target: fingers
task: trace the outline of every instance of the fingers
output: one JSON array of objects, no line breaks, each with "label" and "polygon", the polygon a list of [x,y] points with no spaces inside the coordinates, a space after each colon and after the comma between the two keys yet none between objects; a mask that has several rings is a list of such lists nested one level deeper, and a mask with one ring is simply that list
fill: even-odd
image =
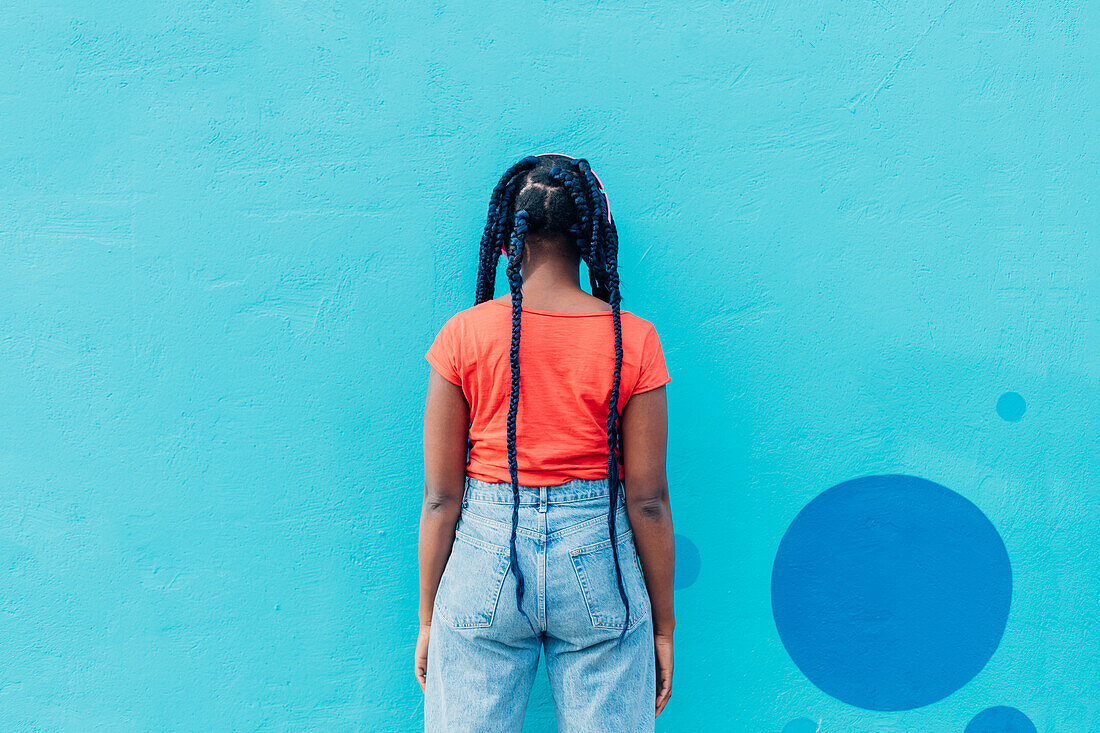
[{"label": "fingers", "polygon": [[428,662],[428,648],[430,627],[422,624],[415,648],[414,657],[414,673],[422,691],[426,693],[426,677]]},{"label": "fingers", "polygon": [[414,672],[418,682],[420,684],[422,691],[426,692],[427,655],[426,652],[421,652],[418,648],[414,661]]},{"label": "fingers", "polygon": [[657,678],[655,708],[655,717],[659,716],[669,700],[671,693],[673,659],[671,638],[655,638],[655,650]]},{"label": "fingers", "polygon": [[669,702],[669,698],[672,697],[672,676],[668,670],[661,670],[661,677],[657,694],[657,712],[653,714],[653,719],[657,717]]},{"label": "fingers", "polygon": [[657,653],[657,685],[655,711],[655,717],[660,715],[671,695],[673,668],[671,646],[661,645]]},{"label": "fingers", "polygon": [[426,691],[426,659],[417,659],[415,667],[415,675],[419,684],[420,684],[422,691]]}]

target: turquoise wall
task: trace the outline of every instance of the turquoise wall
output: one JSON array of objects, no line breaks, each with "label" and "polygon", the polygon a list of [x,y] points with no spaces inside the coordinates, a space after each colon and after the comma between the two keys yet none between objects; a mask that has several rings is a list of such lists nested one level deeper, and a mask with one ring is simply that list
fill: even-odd
[{"label": "turquoise wall", "polygon": [[[1092,3],[840,2],[358,3],[8,3],[0,14],[0,245],[0,569],[0,729],[57,731],[417,730],[422,696],[413,675],[425,350],[446,317],[473,302],[476,250],[491,188],[505,167],[527,153],[556,151],[588,158],[607,187],[620,232],[625,306],[657,325],[671,374],[669,472],[679,551],[675,691],[657,730],[862,733],[1100,732],[1100,417],[1100,267],[1096,247],[1099,12]],[[531,700],[528,731],[554,730],[548,684],[541,678]]]}]

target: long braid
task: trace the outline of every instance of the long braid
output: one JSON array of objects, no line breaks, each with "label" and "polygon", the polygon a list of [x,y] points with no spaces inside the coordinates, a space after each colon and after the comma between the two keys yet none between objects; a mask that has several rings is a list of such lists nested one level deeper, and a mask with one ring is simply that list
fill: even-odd
[{"label": "long braid", "polygon": [[495,237],[500,201],[503,196],[506,178],[502,178],[500,182],[495,186],[490,200],[488,216],[479,249],[479,263],[476,290],[475,305],[491,298],[495,284],[495,275],[500,254],[499,248],[495,248],[491,245]]},{"label": "long braid", "polygon": [[[587,236],[578,238],[578,247],[589,268],[593,294],[612,305],[615,360],[612,388],[610,393],[607,424],[609,497],[608,522],[610,538],[617,538],[615,517],[621,483],[619,473],[621,442],[618,403],[623,357],[619,279],[617,271],[617,236],[598,183],[586,160],[580,159],[573,164],[576,173],[557,167],[551,170],[550,176],[561,183],[573,198],[580,222],[580,228]],[[621,640],[630,622],[629,601],[624,587],[618,553],[618,542],[612,541],[612,548],[618,589],[626,610],[626,617],[620,635]]]},{"label": "long braid", "polygon": [[[519,353],[521,329],[522,299],[522,280],[521,267],[526,234],[528,227],[528,212],[522,209],[515,214],[507,272],[511,293],[512,309],[510,357],[511,387],[507,425],[507,453],[514,500],[510,549],[510,565],[517,578],[516,595],[517,609],[531,622],[521,605],[524,592],[524,580],[518,564],[516,548],[519,502],[518,458],[516,443],[516,431],[519,400],[520,374]],[[533,624],[532,629],[538,633]]]},{"label": "long braid", "polygon": [[[527,227],[527,211],[518,211],[514,222],[511,213],[522,174],[534,169],[540,162],[538,156],[527,156],[509,168],[502,176],[492,193],[487,221],[481,243],[475,305],[493,298],[495,287],[495,273],[505,239],[510,240],[511,250],[506,271],[512,295],[512,335],[510,353],[511,377],[511,392],[507,425],[507,448],[514,503],[510,544],[510,568],[517,578],[517,608],[532,623],[523,608],[524,580],[519,566],[515,544],[518,524],[519,489],[516,438],[520,372],[518,358],[522,301],[522,287],[521,265]],[[468,436],[468,451],[472,444]]]},{"label": "long braid", "polygon": [[[609,444],[609,474],[611,486],[611,508],[609,512],[609,530],[612,538],[616,537],[615,518],[618,494],[621,487],[619,472],[619,458],[618,454],[621,449],[621,434],[620,415],[617,409],[623,357],[620,304],[621,298],[616,258],[612,256],[608,274],[614,325],[615,347],[615,367],[608,424]],[[627,609],[623,632],[629,625],[630,614],[629,606],[623,585],[618,555],[618,542],[613,542],[612,546],[616,566],[617,580],[620,594]]]},{"label": "long braid", "polygon": [[518,173],[526,172],[538,164],[538,156],[527,156],[509,168],[495,186],[491,196],[488,215],[480,246],[479,257],[479,267],[476,292],[475,305],[491,299],[494,295],[497,264],[501,253],[502,239],[507,223],[517,187],[517,183],[514,179]]},{"label": "long braid", "polygon": [[593,207],[591,227],[597,243],[596,249],[600,256],[598,269],[602,277],[600,284],[606,287],[607,299],[612,308],[615,349],[615,362],[613,382],[609,402],[607,425],[609,455],[608,460],[608,472],[610,491],[610,502],[608,518],[609,534],[611,538],[618,590],[626,608],[626,617],[620,636],[620,640],[631,622],[629,603],[623,583],[619,559],[615,517],[621,483],[619,473],[620,432],[618,402],[623,354],[621,326],[621,296],[617,266],[617,235],[596,179],[587,161],[581,158],[575,165],[587,185]]},{"label": "long braid", "polygon": [[590,270],[590,280],[595,296],[610,303],[610,290],[607,283],[607,275],[610,270],[607,259],[608,239],[606,235],[609,217],[599,185],[586,159],[579,159],[575,164],[591,202],[592,210],[590,225],[590,238],[594,245],[595,260]]}]

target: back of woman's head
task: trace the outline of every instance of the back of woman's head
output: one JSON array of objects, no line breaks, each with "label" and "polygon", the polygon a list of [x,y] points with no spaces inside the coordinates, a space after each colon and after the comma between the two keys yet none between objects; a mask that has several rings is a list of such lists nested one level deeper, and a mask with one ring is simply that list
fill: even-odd
[{"label": "back of woman's head", "polygon": [[[611,305],[615,358],[607,421],[609,504],[608,521],[610,537],[617,538],[615,518],[620,486],[619,468],[621,445],[618,402],[623,355],[617,251],[617,233],[603,188],[586,159],[553,154],[526,157],[509,167],[492,191],[486,225],[481,242],[475,305],[493,299],[497,264],[502,253],[508,258],[507,272],[512,302],[512,334],[510,350],[511,386],[506,435],[509,469],[514,498],[513,522],[511,540],[511,567],[517,578],[517,608],[526,616],[521,604],[525,587],[516,556],[515,540],[518,523],[519,491],[516,422],[518,407],[520,370],[519,355],[522,315],[522,263],[529,236],[542,247],[562,245],[567,249],[562,255],[579,256],[588,267],[592,294]],[[620,640],[629,623],[630,615],[618,559],[618,542],[612,542],[619,592],[627,611]]]},{"label": "back of woman's head", "polygon": [[[494,293],[496,267],[501,253],[509,258],[510,267],[519,270],[523,252],[515,252],[517,244],[522,251],[528,234],[541,235],[531,238],[540,244],[564,242],[568,250],[559,254],[579,256],[587,266],[593,295],[615,306],[618,298],[617,233],[601,183],[586,159],[554,154],[525,157],[506,170],[494,188],[481,244],[475,304],[491,299]],[[516,229],[523,229],[517,242]]]},{"label": "back of woman's head", "polygon": [[[570,167],[570,159],[563,156],[541,155],[536,166],[518,175],[516,196],[511,208],[512,215],[521,210],[527,211],[527,234],[563,235],[572,240],[576,239],[581,223],[577,208],[564,184],[549,174],[552,169]],[[570,243],[575,247],[575,241]]]}]

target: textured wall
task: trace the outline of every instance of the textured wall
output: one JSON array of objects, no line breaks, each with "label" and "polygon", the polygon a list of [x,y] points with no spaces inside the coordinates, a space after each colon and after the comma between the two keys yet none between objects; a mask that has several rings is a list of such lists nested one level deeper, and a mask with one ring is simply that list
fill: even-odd
[{"label": "textured wall", "polygon": [[[448,315],[472,303],[476,246],[495,177],[524,153],[555,151],[588,157],[607,187],[621,233],[624,306],[655,322],[670,366],[670,475],[679,548],[675,693],[658,730],[862,733],[1100,732],[1100,528],[1097,142],[1100,15],[1094,3],[832,2],[371,3],[154,3],[118,2],[7,4],[1,12],[0,263],[0,730],[416,730],[422,701],[410,660],[416,631],[416,532],[421,493],[420,425],[430,339]],[[553,730],[548,685],[541,679],[533,695],[528,730]]]}]

